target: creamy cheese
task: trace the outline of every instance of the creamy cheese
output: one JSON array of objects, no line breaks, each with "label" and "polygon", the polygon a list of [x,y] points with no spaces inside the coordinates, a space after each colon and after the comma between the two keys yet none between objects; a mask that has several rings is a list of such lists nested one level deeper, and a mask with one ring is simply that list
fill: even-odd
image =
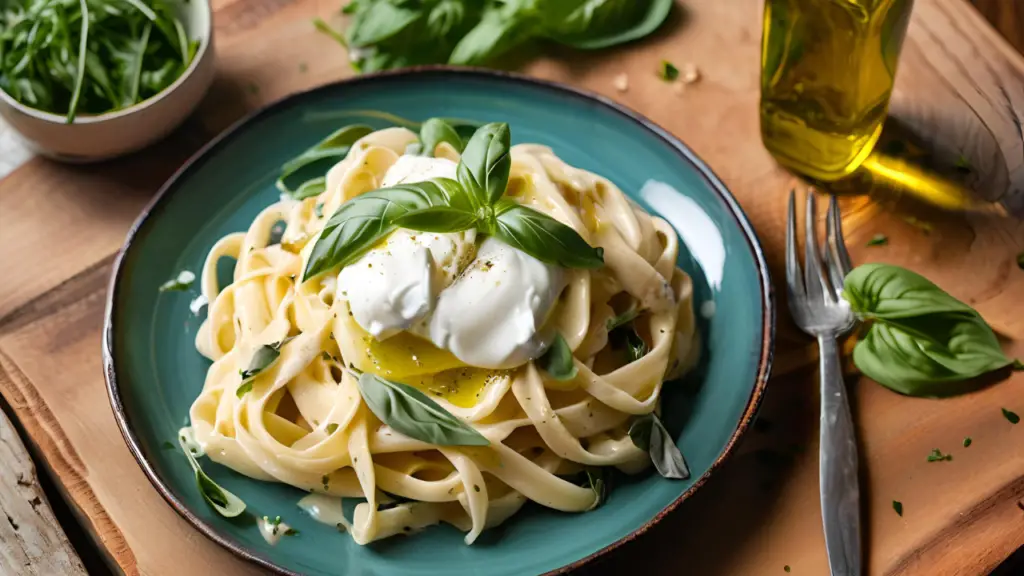
[{"label": "creamy cheese", "polygon": [[540,355],[550,342],[550,335],[541,334],[540,329],[567,281],[564,269],[547,264],[494,238],[488,238],[479,245],[476,259],[455,282],[441,293],[429,324],[429,336],[435,345],[449,350],[462,361],[473,366],[488,368],[509,368],[521,365]]}]

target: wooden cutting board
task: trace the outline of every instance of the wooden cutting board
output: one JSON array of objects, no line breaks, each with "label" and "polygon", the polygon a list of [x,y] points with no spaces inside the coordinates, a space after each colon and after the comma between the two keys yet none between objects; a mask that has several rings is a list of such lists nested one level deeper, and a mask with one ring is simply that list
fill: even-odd
[{"label": "wooden cutting board", "polygon": [[[247,111],[296,91],[350,75],[344,50],[314,30],[310,20],[319,14],[337,25],[339,3],[308,0],[220,0],[215,3],[219,77],[200,111],[167,141],[143,153],[101,166],[70,167],[34,158],[0,183],[0,392],[86,526],[114,564],[128,574],[249,574],[255,571],[193,530],[162,501],[128,452],[111,416],[100,366],[100,331],[111,262],[135,216],[166,177],[198,146]],[[1003,406],[1024,414],[1024,372],[981,391],[945,401],[901,397],[863,378],[852,386],[861,453],[867,564],[871,575],[984,575],[1024,543],[1024,426],[1012,426],[1000,413]],[[665,28],[649,40],[617,50],[585,55],[563,50],[526,66],[527,73],[595,90],[642,112],[686,141],[730,187],[755,224],[777,279],[782,279],[784,204],[789,189],[801,184],[772,161],[760,144],[757,111],[761,3],[756,0],[685,0]],[[642,571],[647,573],[742,574],[827,573],[817,489],[817,406],[814,345],[795,331],[781,307],[774,378],[764,402],[762,422],[731,461],[695,497],[648,534],[587,573]],[[983,193],[992,198],[1009,195],[1024,205],[1024,145],[1019,118],[1024,116],[1024,61],[963,0],[917,0],[901,64],[892,113],[944,156],[970,158]],[[1024,356],[1024,274],[1014,259],[1024,248],[1024,223],[992,216],[941,214],[899,198],[846,198],[841,205],[854,261],[888,261],[918,270],[975,307],[994,325],[1010,355]],[[654,75],[660,59],[697,65],[701,79],[678,93]],[[865,248],[865,240],[880,231],[889,235],[889,246]],[[955,455],[952,462],[926,463],[933,447]],[[629,90],[617,92],[612,78],[628,72]],[[909,213],[931,225],[930,233],[903,220]],[[892,511],[892,500],[903,501],[903,517]],[[974,438],[971,448],[961,447],[965,435]]]}]

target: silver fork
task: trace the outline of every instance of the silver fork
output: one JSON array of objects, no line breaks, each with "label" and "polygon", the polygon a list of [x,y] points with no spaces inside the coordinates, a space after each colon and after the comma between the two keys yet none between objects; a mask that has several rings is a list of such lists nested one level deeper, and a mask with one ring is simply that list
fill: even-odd
[{"label": "silver fork", "polygon": [[854,317],[847,302],[841,297],[843,280],[852,267],[843,238],[838,204],[834,195],[830,200],[826,229],[826,245],[819,250],[815,225],[815,195],[808,191],[805,218],[804,262],[803,272],[797,255],[795,205],[795,193],[791,192],[789,200],[786,245],[786,270],[789,307],[795,322],[804,332],[817,338],[820,352],[820,374],[821,398],[819,471],[820,475],[820,494],[825,541],[832,576],[860,576],[862,572],[861,537],[859,512],[858,465],[856,440],[845,386],[843,381],[837,339],[854,327]]}]

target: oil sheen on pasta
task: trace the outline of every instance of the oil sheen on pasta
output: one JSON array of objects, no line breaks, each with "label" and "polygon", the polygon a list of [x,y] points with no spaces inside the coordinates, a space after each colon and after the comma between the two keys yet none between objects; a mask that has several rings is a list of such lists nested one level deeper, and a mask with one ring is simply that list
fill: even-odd
[{"label": "oil sheen on pasta", "polygon": [[[595,491],[566,479],[590,466],[613,466],[632,474],[650,466],[649,454],[636,448],[627,434],[630,417],[657,410],[662,386],[695,364],[698,351],[690,278],[675,266],[679,247],[676,232],[663,220],[645,213],[607,179],[565,164],[548,147],[525,144],[514,146],[508,197],[548,214],[576,230],[589,244],[604,248],[605,267],[595,270],[563,270],[533,278],[556,291],[547,304],[523,313],[544,312],[536,326],[536,338],[559,331],[573,350],[580,376],[569,382],[551,381],[530,356],[503,368],[472,366],[431,340],[424,318],[380,340],[358,324],[334,272],[300,283],[299,279],[313,242],[327,219],[343,202],[378,187],[417,135],[402,127],[367,134],[327,176],[327,188],[319,197],[274,203],[258,215],[248,230],[227,235],[212,247],[201,276],[203,295],[210,301],[208,317],[197,334],[197,350],[213,362],[189,415],[196,440],[210,458],[255,479],[285,483],[310,494],[301,505],[321,521],[343,527],[359,545],[444,522],[466,532],[466,542],[513,516],[529,500],[563,512],[585,512],[595,504]],[[491,442],[485,447],[433,446],[386,428],[364,404],[348,365],[421,388],[450,413],[466,421]],[[641,311],[633,325],[649,352],[631,362],[609,336],[608,321],[629,309]],[[260,346],[289,338],[276,362],[251,379],[253,389],[239,396],[240,372]],[[458,257],[443,260],[451,267],[428,296],[440,298],[468,268],[479,265],[473,245],[461,240]],[[217,285],[217,263],[223,256],[237,259],[232,284]],[[342,515],[338,497],[360,499],[350,520]],[[282,219],[287,224],[280,244],[269,244],[270,229]],[[440,144],[434,154],[457,162],[459,156],[446,144]],[[508,359],[532,349],[496,346]]]},{"label": "oil sheen on pasta", "polygon": [[898,58],[912,6],[913,0],[767,0],[765,4],[762,44],[761,104],[760,109],[762,138],[766,147],[778,161],[799,172],[824,181],[836,180],[853,172],[870,153],[880,133],[893,88]]}]

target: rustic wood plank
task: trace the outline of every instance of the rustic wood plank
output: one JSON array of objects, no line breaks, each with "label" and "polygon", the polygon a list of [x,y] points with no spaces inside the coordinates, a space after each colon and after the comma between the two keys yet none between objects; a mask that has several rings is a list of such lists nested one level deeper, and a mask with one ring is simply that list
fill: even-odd
[{"label": "rustic wood plank", "polygon": [[0,462],[5,463],[0,469],[0,509],[5,514],[6,523],[0,519],[0,573],[28,576],[47,576],[55,574],[70,576],[87,576],[85,569],[56,519],[38,482],[34,465],[12,424],[4,413],[0,411]]},{"label": "rustic wood plank", "polygon": [[[345,52],[311,28],[310,19],[337,8],[309,0],[217,1],[218,76],[214,89],[192,121],[163,146],[115,163],[88,168],[61,167],[35,158],[0,183],[0,261],[16,274],[0,275],[0,391],[41,451],[91,530],[126,573],[247,573],[253,570],[190,529],[155,493],[131,458],[111,418],[100,371],[99,350],[102,304],[110,259],[139,208],[190,149],[252,108],[295,91],[348,75]],[[1024,497],[1024,453],[1018,449],[1023,428],[1010,426],[998,412],[1003,405],[1024,412],[1024,375],[1018,374],[997,385],[964,397],[940,401],[903,398],[864,379],[853,390],[862,445],[869,574],[984,574],[1024,542],[1024,514],[1015,504]],[[730,186],[754,223],[780,279],[785,192],[802,184],[777,166],[759,144],[757,115],[760,9],[758,0],[688,0],[672,28],[645,42],[593,56],[566,52],[529,64],[528,73],[593,89],[644,113],[689,143]],[[781,308],[776,373],[762,413],[775,427],[751,435],[738,456],[688,504],[645,537],[613,556],[599,572],[635,570],[669,574],[683,557],[699,574],[772,573],[789,564],[796,575],[826,573],[817,495],[817,398],[813,379],[814,347],[789,325]],[[1024,192],[1024,147],[1012,115],[1024,115],[1024,61],[963,0],[922,0],[917,3],[894,97],[893,114],[943,155],[966,154],[987,180],[982,188],[995,198]],[[900,199],[854,197],[843,200],[844,219],[855,261],[881,260],[910,266],[977,307],[1007,339],[1007,353],[1024,356],[1024,318],[1018,312],[1024,277],[1012,260],[1024,247],[1023,224],[990,216],[942,214]],[[703,79],[679,95],[656,78],[653,70],[662,58],[697,64]],[[929,465],[924,458],[933,447],[956,453],[954,462]],[[887,248],[866,248],[863,241],[883,230],[891,239]],[[934,223],[929,235],[902,220],[907,213]],[[611,78],[628,71],[630,90],[618,93]],[[903,519],[891,511],[893,498],[905,502]],[[976,440],[970,449],[958,448],[967,434]]]}]

